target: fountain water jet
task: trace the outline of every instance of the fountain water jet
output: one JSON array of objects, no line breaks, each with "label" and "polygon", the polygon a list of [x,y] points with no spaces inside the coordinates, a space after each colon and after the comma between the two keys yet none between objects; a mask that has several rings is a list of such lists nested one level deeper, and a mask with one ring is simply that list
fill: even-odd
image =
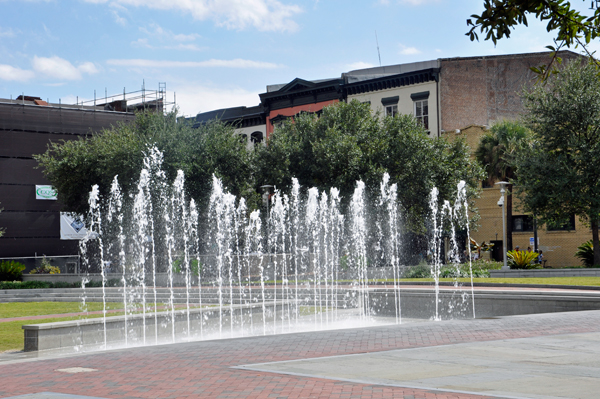
[{"label": "fountain water jet", "polygon": [[[125,310],[125,345],[159,343],[167,339],[172,341],[255,334],[284,333],[308,328],[314,330],[380,322],[383,315],[388,322],[402,323],[404,315],[401,305],[409,293],[401,289],[400,279],[405,268],[401,263],[401,223],[396,184],[390,184],[390,175],[384,174],[375,202],[370,200],[364,182],[358,181],[345,215],[339,190],[333,188],[326,192],[310,187],[304,196],[297,180],[293,178],[290,194],[275,189],[268,216],[256,210],[249,213],[245,200],[228,193],[220,180],[215,177],[206,213],[198,210],[195,202],[186,198],[185,178],[182,171],[178,172],[173,184],[169,185],[162,169],[162,154],[152,148],[146,157],[135,195],[124,199],[115,176],[107,206],[102,206],[97,185],[90,195],[90,241],[97,242],[104,291],[106,284],[104,256],[109,256],[112,263],[121,274],[121,301]],[[461,181],[454,206],[446,201],[439,207],[437,189],[433,188],[430,199],[432,230],[431,247],[432,271],[435,281],[434,306],[429,317],[440,321],[439,272],[446,255],[451,262],[458,262],[458,244],[453,233],[448,254],[441,252],[442,233],[445,224],[457,228],[467,217],[465,184]],[[102,229],[102,213],[106,207],[107,221],[115,233],[111,236]],[[152,288],[153,309],[148,307],[150,284]],[[384,280],[385,288],[375,288],[379,278]],[[166,312],[158,312],[162,302],[166,304]],[[141,328],[134,327],[134,320],[141,320]],[[146,338],[147,331],[155,337],[152,341]],[[104,332],[104,344],[106,348],[108,335]]]}]

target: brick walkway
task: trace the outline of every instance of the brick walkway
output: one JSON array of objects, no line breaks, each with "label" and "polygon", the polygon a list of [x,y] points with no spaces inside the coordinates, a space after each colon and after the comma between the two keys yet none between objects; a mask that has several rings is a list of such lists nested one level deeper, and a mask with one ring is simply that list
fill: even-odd
[{"label": "brick walkway", "polygon": [[[388,398],[484,398],[477,395],[381,386],[275,374],[235,369],[230,367],[245,364],[429,346],[467,342],[531,337],[556,334],[592,332],[600,331],[600,311],[590,311],[509,317],[494,319],[461,320],[296,334],[188,343],[121,350],[66,358],[0,365],[0,398],[39,392],[54,392],[111,398]],[[71,367],[84,367],[98,370],[86,373],[68,374],[56,370]]]}]

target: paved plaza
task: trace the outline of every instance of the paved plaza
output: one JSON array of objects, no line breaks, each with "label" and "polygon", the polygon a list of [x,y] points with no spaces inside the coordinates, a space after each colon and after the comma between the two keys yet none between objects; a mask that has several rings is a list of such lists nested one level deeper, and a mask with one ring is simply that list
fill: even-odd
[{"label": "paved plaza", "polygon": [[492,318],[413,323],[375,327],[195,342],[125,349],[57,357],[29,357],[22,354],[0,354],[0,398],[20,396],[24,399],[63,399],[79,397],[114,398],[455,398],[596,398],[600,389],[600,310]]}]

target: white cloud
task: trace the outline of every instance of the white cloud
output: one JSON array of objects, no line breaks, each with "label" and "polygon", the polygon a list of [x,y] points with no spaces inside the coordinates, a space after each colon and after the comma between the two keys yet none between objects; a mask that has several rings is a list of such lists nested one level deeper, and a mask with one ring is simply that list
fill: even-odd
[{"label": "white cloud", "polygon": [[200,47],[194,44],[185,44],[181,43],[174,46],[165,46],[165,48],[170,49],[182,50],[191,51],[199,51],[206,50],[206,47]]},{"label": "white cloud", "polygon": [[122,26],[126,26],[127,22],[127,20],[119,15],[119,13],[115,10],[113,10],[111,11],[115,20],[115,22]]},{"label": "white cloud", "polygon": [[260,103],[259,92],[253,92],[238,88],[217,88],[195,85],[182,85],[180,86],[174,86],[173,90],[176,94],[177,105],[182,115],[193,116],[201,112],[205,112],[223,108],[242,106],[256,106]]},{"label": "white cloud", "polygon": [[272,69],[280,67],[279,65],[267,62],[240,59],[226,60],[211,59],[206,61],[181,61],[159,60],[135,59],[111,59],[106,61],[108,65],[144,68],[195,68],[214,67],[237,68],[246,69],[250,68],[261,69]]},{"label": "white cloud", "polygon": [[35,71],[45,76],[61,80],[80,80],[82,77],[82,73],[91,74],[97,73],[98,71],[97,67],[92,62],[85,62],[76,67],[68,61],[57,56],[49,57],[41,57],[35,56],[32,62],[33,68]]},{"label": "white cloud", "polygon": [[242,30],[251,27],[264,31],[293,31],[297,29],[297,25],[291,18],[301,12],[301,8],[296,5],[287,5],[275,0],[195,0],[176,1],[170,0],[121,0],[117,2],[113,0],[84,0],[91,3],[111,5],[117,3],[122,6],[145,7],[162,10],[175,10],[191,14],[196,20],[213,20],[217,25],[232,29]]},{"label": "white cloud", "polygon": [[414,55],[419,54],[422,52],[421,51],[414,47],[408,47],[402,44],[399,44],[400,50],[400,54],[405,55]]},{"label": "white cloud", "polygon": [[78,66],[78,69],[82,72],[88,74],[94,74],[99,72],[99,71],[95,64],[91,62],[84,62]]},{"label": "white cloud", "polygon": [[1,26],[0,28],[0,37],[13,37],[17,34],[16,33],[12,28],[4,29]]},{"label": "white cloud", "polygon": [[[192,51],[200,51],[205,49],[198,46],[192,43],[185,43],[187,42],[191,42],[201,37],[200,35],[194,33],[190,34],[176,34],[169,30],[163,28],[157,24],[153,23],[146,27],[140,27],[139,30],[155,41],[160,42],[161,45],[150,44],[149,38],[140,38],[130,43],[133,47],[137,47],[153,49],[170,49]],[[175,42],[175,45],[171,44]]]},{"label": "white cloud", "polygon": [[148,43],[148,39],[146,38],[141,38],[137,40],[130,43],[133,47],[150,48],[154,48]]},{"label": "white cloud", "polygon": [[18,68],[13,67],[9,65],[4,64],[0,64],[0,79],[2,80],[23,82],[27,81],[31,79],[35,76],[34,72],[29,70],[25,70]]},{"label": "white cloud", "polygon": [[372,68],[377,66],[375,65],[370,63],[364,62],[356,62],[351,64],[350,64],[345,67],[346,70],[350,71],[354,70]]}]

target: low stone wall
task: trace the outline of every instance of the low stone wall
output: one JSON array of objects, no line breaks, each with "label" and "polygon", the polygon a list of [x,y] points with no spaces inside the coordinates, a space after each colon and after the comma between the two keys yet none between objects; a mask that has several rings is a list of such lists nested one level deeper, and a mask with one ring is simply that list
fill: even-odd
[{"label": "low stone wall", "polygon": [[[479,292],[475,290],[475,316],[479,318],[573,311],[600,310],[600,293],[578,292],[568,292],[499,290]],[[444,288],[440,290],[438,306],[438,314],[441,319],[473,318],[473,303],[470,290],[458,291]],[[433,290],[400,290],[401,316],[411,318],[432,318],[435,314],[435,296]],[[369,293],[372,313],[379,316],[396,316],[396,311],[395,303],[399,300],[390,290],[376,289]]]},{"label": "low stone wall", "polygon": [[[111,316],[106,318],[106,347],[111,348],[149,344],[157,344],[184,341],[190,339],[197,339],[201,336],[209,337],[213,336],[218,338],[220,334],[219,319],[225,331],[231,324],[231,313],[237,321],[236,328],[244,328],[239,322],[241,316],[246,318],[248,327],[251,321],[259,327],[263,325],[263,309],[261,303],[249,305],[224,306],[221,313],[215,308],[191,309],[189,315],[189,331],[187,313],[181,309],[174,312],[175,323],[172,322],[172,316],[170,312],[159,312],[145,315],[139,314],[124,316]],[[105,335],[105,322],[103,318],[96,318],[40,324],[23,325],[24,335],[24,351],[39,351],[64,348],[95,349],[104,349]],[[272,303],[267,303],[266,321],[272,321],[275,307]],[[281,310],[282,305],[278,303],[277,310]]]},{"label": "low stone wall", "polygon": [[584,269],[542,269],[520,270],[509,270],[505,271],[499,270],[490,270],[490,277],[495,278],[525,278],[532,277],[536,278],[555,277],[600,277],[600,268],[586,268]]}]

